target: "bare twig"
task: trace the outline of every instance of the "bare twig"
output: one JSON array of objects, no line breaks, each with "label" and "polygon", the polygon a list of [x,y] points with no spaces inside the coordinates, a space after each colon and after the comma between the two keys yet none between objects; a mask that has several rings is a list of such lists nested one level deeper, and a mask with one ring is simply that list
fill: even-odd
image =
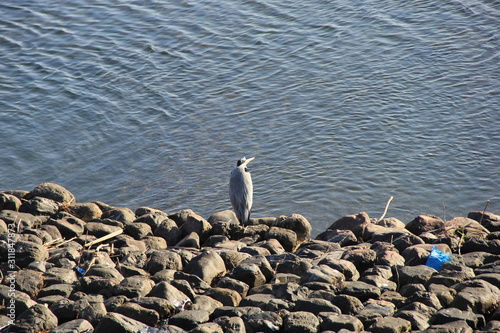
[{"label": "bare twig", "polygon": [[488,205],[490,202],[490,200],[487,200],[481,216],[481,218],[479,222],[479,224],[482,224],[482,221]]},{"label": "bare twig", "polygon": [[91,242],[85,244],[84,247],[89,247],[96,244],[114,237],[119,235],[123,233],[123,229],[120,229],[107,235],[97,239]]},{"label": "bare twig", "polygon": [[382,215],[377,221],[377,222],[382,220],[385,216],[388,210],[390,204],[393,199],[393,196],[391,196],[388,201],[385,207],[385,209]]}]

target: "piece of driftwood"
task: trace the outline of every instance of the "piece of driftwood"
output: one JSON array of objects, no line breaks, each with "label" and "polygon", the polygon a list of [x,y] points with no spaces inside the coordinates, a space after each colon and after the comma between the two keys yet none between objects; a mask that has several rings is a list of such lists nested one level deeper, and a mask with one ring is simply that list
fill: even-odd
[{"label": "piece of driftwood", "polygon": [[91,242],[85,244],[84,247],[91,247],[91,246],[101,242],[117,236],[123,233],[123,229],[119,229],[119,230],[113,232],[109,234],[99,238]]}]

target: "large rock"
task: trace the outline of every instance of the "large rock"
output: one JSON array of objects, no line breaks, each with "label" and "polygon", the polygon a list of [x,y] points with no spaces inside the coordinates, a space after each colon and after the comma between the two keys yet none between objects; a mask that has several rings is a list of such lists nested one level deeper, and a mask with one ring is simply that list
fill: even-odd
[{"label": "large rock", "polygon": [[131,298],[145,296],[152,290],[154,285],[155,285],[153,281],[145,277],[139,276],[131,276],[133,277],[128,277],[123,280],[119,284],[114,287],[114,295],[123,295]]},{"label": "large rock", "polygon": [[90,322],[84,319],[76,319],[64,323],[51,330],[50,333],[82,333],[93,332],[94,329]]},{"label": "large rock", "polygon": [[199,215],[195,213],[190,213],[187,217],[184,222],[182,229],[182,235],[186,236],[190,233],[193,232],[199,235],[201,243],[205,242],[210,235],[212,227],[208,222]]},{"label": "large rock", "polygon": [[146,296],[151,297],[157,297],[166,299],[170,301],[176,308],[183,309],[186,303],[190,301],[189,297],[181,291],[179,290],[169,283],[164,281],[155,285],[151,292]]},{"label": "large rock", "polygon": [[446,235],[454,235],[459,237],[476,238],[485,238],[489,234],[489,230],[487,229],[476,221],[472,219],[464,217],[456,217],[446,222],[443,226],[443,233]]},{"label": "large rock", "polygon": [[273,224],[275,226],[292,230],[296,233],[297,237],[297,241],[300,243],[305,241],[310,237],[312,230],[311,224],[309,222],[305,217],[299,214],[292,214],[288,216],[279,216]]},{"label": "large rock", "polygon": [[476,279],[464,282],[454,286],[453,288],[458,291],[450,306],[466,311],[471,311],[477,314],[487,314],[492,309],[500,303],[500,288],[480,279]]},{"label": "large rock", "polygon": [[62,203],[67,204],[71,204],[75,203],[75,196],[69,191],[62,186],[52,183],[42,183],[34,188],[31,192],[29,192],[26,198],[29,199],[36,197],[42,197],[46,198]]},{"label": "large rock", "polygon": [[51,312],[47,306],[39,304],[36,304],[20,314],[15,320],[13,325],[9,328],[9,332],[37,333],[44,331],[48,331],[58,326],[58,320],[56,316]]},{"label": "large rock", "polygon": [[14,246],[15,252],[15,261],[14,265],[24,268],[34,261],[43,261],[49,259],[49,254],[47,248],[42,245],[27,241],[17,241]]},{"label": "large rock", "polygon": [[470,212],[467,217],[473,219],[478,222],[491,232],[500,231],[500,215],[498,215],[488,212],[475,212]]},{"label": "large rock", "polygon": [[[181,239],[181,232],[175,221],[169,218],[165,218],[163,217],[159,224],[153,230],[155,236],[164,238],[168,245],[174,245],[178,243]],[[154,223],[150,223],[150,225]]]},{"label": "large rock", "polygon": [[182,270],[182,259],[179,253],[169,250],[157,250],[150,253],[149,258],[146,265],[146,270],[153,274],[166,269],[178,270]]},{"label": "large rock", "polygon": [[64,207],[63,209],[68,212],[72,215],[86,222],[95,219],[101,218],[102,212],[98,205],[94,203],[75,203]]},{"label": "large rock", "polygon": [[195,257],[184,267],[183,271],[187,273],[196,275],[209,284],[217,277],[222,277],[226,272],[226,267],[224,261],[219,254],[215,251],[206,251]]},{"label": "large rock", "polygon": [[127,302],[117,307],[114,312],[122,314],[128,317],[142,322],[150,326],[156,326],[160,319],[160,316],[157,311],[150,309],[144,307],[137,303]]},{"label": "large rock", "polygon": [[56,214],[59,210],[60,206],[59,203],[51,199],[46,198],[42,197],[35,197],[27,201],[23,202],[19,209],[20,212],[29,213],[33,215],[46,215],[50,216]]},{"label": "large rock", "polygon": [[409,321],[402,318],[391,317],[381,318],[376,321],[372,326],[367,329],[373,333],[395,333],[410,332],[411,328],[411,324]]},{"label": "large rock", "polygon": [[141,329],[147,326],[143,323],[134,319],[130,318],[118,313],[111,312],[104,316],[95,328],[94,333],[137,333]]},{"label": "large rock", "polygon": [[312,313],[303,311],[299,311],[295,312],[291,312],[284,316],[283,321],[283,331],[287,332],[316,333],[318,330],[320,322],[318,318]]},{"label": "large rock", "polygon": [[14,195],[8,193],[2,192],[0,192],[0,211],[5,210],[7,210],[18,211],[20,206],[21,206],[21,200],[17,197]]},{"label": "large rock", "polygon": [[444,221],[438,217],[433,215],[419,215],[413,220],[408,223],[405,228],[414,234],[419,235],[425,232],[440,229],[444,226]]},{"label": "large rock", "polygon": [[210,318],[210,313],[205,310],[186,310],[172,316],[169,320],[169,324],[177,326],[185,330],[191,330],[197,327],[199,324],[207,322]]},{"label": "large rock", "polygon": [[328,229],[332,229],[333,230],[337,229],[342,230],[351,230],[358,238],[362,238],[363,232],[366,227],[371,223],[370,219],[367,213],[363,212],[359,212],[361,213],[350,215],[344,216],[339,219],[332,224]]},{"label": "large rock", "polygon": [[84,221],[78,218],[73,216],[66,212],[60,212],[46,222],[49,225],[53,225],[57,227],[63,237],[67,239],[80,236],[84,233],[85,223]]},{"label": "large rock", "polygon": [[321,331],[331,331],[338,332],[342,330],[350,332],[359,332],[363,331],[364,327],[363,323],[357,318],[351,315],[343,314],[336,314],[326,313],[321,315],[322,320],[321,323]]}]

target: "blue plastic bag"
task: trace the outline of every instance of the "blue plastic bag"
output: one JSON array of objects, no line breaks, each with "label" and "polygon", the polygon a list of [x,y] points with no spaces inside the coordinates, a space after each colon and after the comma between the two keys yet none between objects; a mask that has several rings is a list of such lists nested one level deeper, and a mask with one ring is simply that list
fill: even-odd
[{"label": "blue plastic bag", "polygon": [[426,262],[426,266],[433,268],[439,272],[443,264],[443,263],[451,261],[452,257],[452,254],[445,253],[439,250],[435,247],[433,246],[430,254]]}]

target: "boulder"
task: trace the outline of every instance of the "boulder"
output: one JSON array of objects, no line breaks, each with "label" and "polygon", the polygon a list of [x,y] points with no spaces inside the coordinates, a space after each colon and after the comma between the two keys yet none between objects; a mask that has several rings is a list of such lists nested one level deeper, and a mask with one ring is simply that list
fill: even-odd
[{"label": "boulder", "polygon": [[438,217],[433,215],[419,215],[413,220],[408,223],[405,228],[414,234],[419,235],[425,232],[441,229],[444,225],[444,221]]},{"label": "boulder", "polygon": [[310,298],[306,299],[300,299],[295,302],[295,306],[293,308],[293,312],[302,311],[310,312],[318,316],[320,312],[332,312],[337,314],[341,314],[341,310],[331,302],[327,300],[319,298]]},{"label": "boulder", "polygon": [[184,221],[181,231],[184,236],[188,235],[192,232],[198,234],[201,243],[205,242],[210,235],[212,227],[208,222],[199,215],[195,213],[189,213]]},{"label": "boulder", "polygon": [[355,235],[351,230],[347,230],[329,229],[319,234],[316,238],[316,240],[320,240],[330,242],[338,243],[341,247],[352,245],[359,243]]},{"label": "boulder", "polygon": [[[153,232],[154,232],[154,236],[161,237],[166,240],[167,244],[173,245],[178,243],[181,239],[181,232],[175,221],[169,218],[165,218],[163,217],[159,224],[156,228],[152,228]],[[153,224],[156,225],[156,222],[149,223],[149,225]]]},{"label": "boulder", "polygon": [[137,297],[145,296],[150,293],[155,285],[154,282],[146,277],[138,276],[132,276],[123,279],[119,284],[114,287],[113,292],[114,295],[123,295],[130,298]]},{"label": "boulder", "polygon": [[84,319],[75,319],[70,321],[69,321],[62,324],[56,327],[49,332],[51,333],[82,333],[93,332],[94,329],[90,322]]},{"label": "boulder", "polygon": [[146,296],[151,297],[156,297],[163,298],[171,302],[175,307],[179,309],[183,309],[186,303],[190,301],[189,297],[169,283],[164,281],[155,285],[151,292]]},{"label": "boulder", "polygon": [[234,316],[235,317],[223,316],[219,316],[214,319],[213,322],[216,323],[222,328],[223,332],[228,333],[246,333],[245,323],[244,322],[242,318]]},{"label": "boulder", "polygon": [[338,332],[342,330],[353,332],[360,332],[364,330],[364,325],[359,319],[354,316],[346,314],[338,314],[326,313],[324,314],[320,314],[321,319],[321,331],[331,331]]},{"label": "boulder", "polygon": [[450,305],[450,307],[454,307],[460,310],[467,311],[471,311],[477,314],[487,314],[500,303],[500,288],[480,279],[474,279],[474,280],[463,282],[452,287],[458,291]]},{"label": "boulder", "polygon": [[301,243],[308,239],[310,237],[312,230],[311,224],[309,222],[305,217],[299,214],[292,214],[288,216],[281,216],[277,218],[273,224],[273,226],[289,229],[295,232],[298,242]]},{"label": "boulder", "polygon": [[186,310],[176,314],[169,318],[169,325],[177,326],[185,330],[191,330],[196,328],[200,324],[209,321],[210,317],[210,313],[205,310]]},{"label": "boulder", "polygon": [[365,282],[359,281],[347,281],[344,289],[343,287],[342,293],[352,296],[356,297],[363,302],[370,298],[374,299],[378,299],[382,293],[379,288],[371,284]]},{"label": "boulder", "polygon": [[263,311],[250,314],[247,318],[245,322],[247,329],[247,333],[268,332],[278,332],[281,328],[283,324],[283,320],[277,313],[269,311]]},{"label": "boulder", "polygon": [[114,312],[119,313],[128,317],[139,321],[150,326],[156,326],[160,319],[160,316],[157,311],[150,309],[144,307],[137,303],[131,302],[127,302],[115,308]]},{"label": "boulder", "polygon": [[477,212],[470,212],[467,217],[474,220],[478,222],[487,229],[491,232],[493,232],[500,231],[500,215],[497,215],[490,212]]},{"label": "boulder", "polygon": [[314,333],[318,332],[319,327],[320,323],[319,319],[312,313],[304,311],[298,311],[296,312],[291,312],[285,315],[283,319],[283,331],[286,332]]},{"label": "boulder", "polygon": [[86,222],[94,219],[98,219],[102,217],[102,212],[98,205],[94,203],[75,203],[70,205],[62,207],[63,209],[72,215]]},{"label": "boulder", "polygon": [[433,275],[437,274],[437,271],[434,269],[425,265],[418,265],[414,266],[397,266],[394,268],[397,272],[397,276],[398,280],[397,283],[402,286],[409,284],[414,284],[416,283],[425,284],[431,279]]},{"label": "boulder", "polygon": [[21,206],[21,200],[17,197],[14,195],[8,193],[2,192],[0,192],[0,211],[5,210],[18,211],[20,206]]},{"label": "boulder", "polygon": [[42,197],[50,199],[60,203],[68,204],[72,204],[76,202],[75,197],[72,193],[62,186],[52,183],[42,183],[34,188],[33,190],[26,195],[26,199],[31,199],[35,197]]},{"label": "boulder", "polygon": [[456,321],[465,320],[471,328],[476,329],[485,325],[485,319],[483,315],[479,315],[469,311],[463,311],[456,308],[443,308],[435,313],[428,322],[432,325],[449,323]]},{"label": "boulder", "polygon": [[376,321],[373,325],[368,328],[368,331],[375,333],[396,333],[409,332],[411,329],[411,324],[409,321],[402,318],[392,317],[384,317],[386,318],[381,318]]},{"label": "boulder", "polygon": [[52,225],[58,228],[61,234],[64,238],[68,239],[79,236],[83,234],[85,229],[85,222],[78,218],[73,216],[66,212],[58,212],[54,217],[50,218],[47,222],[48,225]]},{"label": "boulder", "polygon": [[331,302],[339,308],[343,314],[352,315],[359,313],[364,307],[361,301],[357,298],[353,296],[344,294],[340,294],[333,297],[332,296]]},{"label": "boulder", "polygon": [[149,254],[149,258],[145,266],[145,268],[150,274],[154,274],[160,271],[168,269],[175,270],[182,270],[182,258],[179,253],[166,249],[168,250],[154,250]]},{"label": "boulder", "polygon": [[354,248],[352,249],[347,249],[342,255],[341,259],[346,260],[353,263],[356,267],[359,272],[364,272],[365,270],[374,266],[377,258],[376,251],[366,248]]},{"label": "boulder", "polygon": [[205,251],[192,259],[184,268],[183,271],[189,274],[193,274],[199,277],[208,284],[210,285],[214,279],[218,277],[222,277],[226,272],[226,267],[224,261],[219,254],[215,251]]},{"label": "boulder", "polygon": [[29,213],[36,216],[39,215],[45,215],[50,216],[56,214],[60,208],[60,204],[54,200],[42,197],[34,197],[34,198],[23,202],[19,208],[19,212]]},{"label": "boulder", "polygon": [[364,212],[359,212],[361,213],[350,215],[344,216],[339,219],[332,224],[328,229],[333,230],[337,229],[342,230],[351,230],[355,234],[357,238],[362,238],[363,233],[365,229],[371,222],[368,214]]},{"label": "boulder", "polygon": [[147,325],[141,322],[118,313],[111,312],[104,316],[95,328],[94,333],[111,333],[109,332],[118,333],[136,333]]},{"label": "boulder", "polygon": [[56,316],[51,312],[47,306],[39,304],[36,304],[19,314],[15,321],[13,325],[9,327],[9,332],[14,332],[37,333],[43,331],[48,331],[58,326],[58,320]]},{"label": "boulder", "polygon": [[216,287],[210,289],[206,291],[204,295],[208,296],[220,302],[225,306],[238,306],[242,299],[242,296],[236,291],[230,289],[224,288]]},{"label": "boulder", "polygon": [[127,208],[114,208],[112,209],[103,211],[102,217],[100,218],[105,219],[109,219],[118,221],[127,224],[133,223],[136,218],[135,214],[131,209]]}]

